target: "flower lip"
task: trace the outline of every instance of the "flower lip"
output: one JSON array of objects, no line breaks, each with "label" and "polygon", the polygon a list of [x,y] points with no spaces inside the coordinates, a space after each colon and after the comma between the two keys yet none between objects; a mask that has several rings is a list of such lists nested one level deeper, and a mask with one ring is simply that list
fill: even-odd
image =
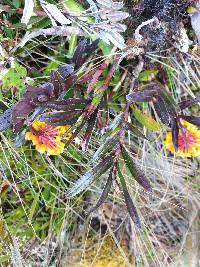
[{"label": "flower lip", "polygon": [[180,131],[179,129],[178,142],[178,149],[179,150],[175,151],[172,140],[172,133],[170,132],[167,133],[165,143],[166,147],[171,153],[183,158],[190,157],[195,157],[200,155],[200,130],[194,125],[186,121],[182,120],[181,119],[181,124],[184,128],[183,127]]},{"label": "flower lip", "polygon": [[[47,152],[48,155],[58,155],[62,153],[64,149],[64,145],[65,145],[61,140],[63,135],[67,132],[70,127],[70,126],[67,125],[63,126],[57,126],[47,125],[46,123],[36,120],[35,120],[30,127],[30,132],[26,132],[26,140],[31,140],[35,146],[37,151],[41,153]],[[68,139],[70,135],[68,133]]]},{"label": "flower lip", "polygon": [[182,135],[184,134],[179,133],[178,144],[180,150],[185,151],[183,150],[188,150],[188,148],[193,146],[193,144],[194,146],[196,142],[196,138],[195,135],[187,131],[185,136]]}]

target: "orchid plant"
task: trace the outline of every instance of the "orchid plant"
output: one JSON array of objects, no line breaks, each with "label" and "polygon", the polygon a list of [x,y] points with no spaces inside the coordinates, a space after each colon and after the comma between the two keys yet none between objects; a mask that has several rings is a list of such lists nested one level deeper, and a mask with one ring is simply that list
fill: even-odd
[{"label": "orchid plant", "polygon": [[[59,35],[64,35],[65,29],[69,34],[69,29],[67,25],[75,22],[81,27],[76,31],[77,35],[83,35],[81,28],[89,30],[90,34],[95,32],[99,38],[115,45],[122,51],[113,54],[110,58],[97,63],[92,70],[83,72],[83,67],[91,55],[98,49],[99,39],[97,39],[90,44],[85,40],[80,41],[76,48],[72,58],[69,63],[51,72],[49,81],[38,86],[28,85],[22,98],[0,116],[0,132],[12,127],[13,131],[18,137],[17,147],[24,145],[26,140],[31,141],[38,152],[50,155],[59,155],[69,146],[80,133],[84,133],[81,144],[83,150],[87,151],[92,135],[99,128],[105,140],[92,157],[92,168],[81,177],[66,193],[66,198],[72,198],[82,192],[98,178],[109,170],[109,174],[101,195],[95,206],[90,212],[99,207],[107,198],[113,182],[122,190],[128,211],[133,221],[140,227],[141,223],[132,199],[129,193],[122,170],[122,165],[126,166],[132,176],[145,191],[152,193],[151,184],[131,155],[128,140],[128,133],[132,132],[137,138],[147,139],[138,126],[131,123],[130,118],[141,103],[151,103],[153,116],[158,117],[161,123],[172,130],[167,134],[165,143],[167,148],[171,153],[181,157],[192,157],[200,155],[200,118],[196,116],[189,116],[184,114],[184,110],[199,102],[200,98],[187,99],[178,104],[173,99],[170,93],[165,86],[165,75],[160,75],[159,79],[151,80],[142,85],[138,83],[139,76],[143,69],[145,63],[144,54],[147,49],[158,48],[159,44],[154,42],[166,31],[165,40],[167,37],[170,29],[175,21],[174,16],[172,21],[168,21],[167,12],[172,10],[173,1],[169,1],[165,4],[160,0],[150,12],[149,7],[154,1],[145,1],[140,8],[142,17],[148,12],[150,16],[147,21],[137,27],[134,38],[129,38],[127,45],[119,33],[125,31],[125,26],[118,21],[127,18],[127,13],[119,11],[123,7],[121,2],[103,1],[97,0],[98,11],[94,11],[96,22],[92,24],[79,19],[69,12],[61,12],[53,5],[41,1],[43,8],[53,23],[65,24],[64,28],[54,25],[53,29],[46,29],[39,32],[31,33],[22,41],[21,47],[32,38],[43,34],[50,35],[57,30]],[[116,94],[116,90],[110,87],[114,76],[122,64],[123,60],[131,60],[132,68],[131,79],[128,87],[124,92],[124,102],[118,114],[111,114],[109,106]],[[152,27],[154,23],[158,33],[152,33]],[[181,51],[181,37],[176,47]],[[145,39],[150,32],[151,42]],[[158,19],[153,18],[158,10]],[[61,16],[55,17],[56,12]],[[184,14],[186,5],[184,5]]]}]

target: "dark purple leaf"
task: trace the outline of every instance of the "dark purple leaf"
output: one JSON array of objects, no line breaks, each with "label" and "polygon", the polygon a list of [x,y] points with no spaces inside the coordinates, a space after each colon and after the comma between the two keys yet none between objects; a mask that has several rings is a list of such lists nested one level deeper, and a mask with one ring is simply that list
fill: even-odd
[{"label": "dark purple leaf", "polygon": [[141,229],[142,227],[141,222],[136,209],[134,205],[131,197],[127,189],[128,188],[123,188],[124,199],[125,199],[127,209],[131,218],[138,228]]},{"label": "dark purple leaf", "polygon": [[68,64],[64,66],[62,66],[58,69],[60,70],[58,70],[62,77],[65,79],[71,75],[74,71],[74,64]]},{"label": "dark purple leaf", "polygon": [[86,47],[85,51],[87,55],[91,55],[98,47],[98,42],[99,44],[100,39],[96,39],[95,41],[88,45]]},{"label": "dark purple leaf", "polygon": [[81,67],[85,61],[87,56],[90,56],[96,49],[98,45],[99,40],[98,39],[93,42],[93,43],[88,45],[86,41],[84,40],[80,41],[75,51],[74,55],[72,59],[72,61],[75,65],[77,67]]},{"label": "dark purple leaf", "polygon": [[80,110],[76,111],[71,111],[65,112],[67,111],[62,111],[48,112],[40,115],[38,119],[48,124],[56,126],[66,125],[70,125],[74,124],[82,113],[82,111],[78,111]]},{"label": "dark purple leaf", "polygon": [[65,89],[64,78],[56,71],[52,71],[51,74],[51,83],[53,84],[54,88],[54,94],[57,99],[64,90],[65,92]]},{"label": "dark purple leaf", "polygon": [[36,106],[35,105],[32,101],[31,99],[27,99],[27,98],[19,101],[15,106],[13,110],[12,116],[12,120],[13,128],[14,132],[17,133],[20,131],[23,126],[24,122],[27,118],[30,113],[34,110]]},{"label": "dark purple leaf", "polygon": [[121,145],[122,156],[124,160],[127,167],[132,175],[135,179],[143,188],[149,192],[152,192],[152,189],[150,183],[143,173],[142,170],[139,169],[133,161],[132,157],[131,157],[126,149],[122,146]]},{"label": "dark purple leaf", "polygon": [[62,80],[61,77],[59,82],[60,82],[62,89],[61,87],[61,91],[58,92],[58,95],[59,97],[64,96],[64,95],[74,83],[77,79],[77,77],[74,72],[74,64],[69,64],[65,66],[60,68],[59,70],[62,77]]},{"label": "dark purple leaf", "polygon": [[136,91],[126,96],[126,100],[130,103],[139,102],[148,102],[152,100],[153,98],[153,97],[157,96],[158,92],[156,89],[148,90],[150,89],[144,89],[146,90]]},{"label": "dark purple leaf", "polygon": [[150,101],[155,97],[160,94],[161,88],[160,90],[160,85],[157,83],[150,83],[150,84],[142,86],[143,87],[139,90],[137,90],[130,94],[126,97],[127,101],[131,103],[136,102],[146,102]]},{"label": "dark purple leaf", "polygon": [[187,116],[181,115],[180,117],[184,120],[188,121],[188,122],[197,126],[200,127],[200,117],[192,116]]},{"label": "dark purple leaf", "polygon": [[102,74],[104,70],[108,67],[108,65],[104,63],[103,62],[100,66],[100,67],[97,68],[95,72],[92,76],[90,80],[90,83],[88,85],[87,92],[88,94],[92,92],[94,90],[95,86],[95,85],[97,82],[99,78]]},{"label": "dark purple leaf", "polygon": [[0,116],[0,132],[1,132],[12,126],[12,113],[15,107],[15,105],[13,106],[8,109],[2,114]]},{"label": "dark purple leaf", "polygon": [[76,66],[77,67],[81,67],[83,64],[85,60],[84,55],[84,54],[86,47],[87,42],[84,40],[82,40],[78,45],[75,51],[72,61]]},{"label": "dark purple leaf", "polygon": [[45,102],[54,97],[54,87],[52,83],[46,83],[39,87],[31,86],[27,86],[27,89],[24,95],[24,99],[28,99],[32,101],[35,104],[39,104],[43,102]]},{"label": "dark purple leaf", "polygon": [[95,125],[96,123],[98,111],[98,109],[95,109],[97,110],[93,113],[92,114],[89,119],[88,122],[88,126],[87,126],[85,135],[83,139],[83,142],[82,147],[83,151],[86,151],[87,150],[90,139]]},{"label": "dark purple leaf", "polygon": [[167,125],[169,125],[171,121],[171,116],[170,114],[167,106],[166,103],[162,97],[157,97],[157,99],[152,103],[154,103],[154,107],[159,118],[160,118],[161,122]]},{"label": "dark purple leaf", "polygon": [[78,77],[74,74],[71,75],[67,78],[66,78],[64,82],[65,84],[65,91],[66,91],[74,84]]},{"label": "dark purple leaf", "polygon": [[122,188],[125,201],[127,209],[131,218],[138,228],[140,229],[142,228],[139,216],[138,215],[137,211],[134,205],[131,197],[128,191],[124,177],[118,165],[118,173],[120,180]]},{"label": "dark purple leaf", "polygon": [[172,140],[175,152],[176,151],[178,151],[178,141],[179,133],[179,129],[177,121],[177,118],[171,118],[171,122],[172,136]]},{"label": "dark purple leaf", "polygon": [[27,89],[24,95],[24,98],[17,103],[14,108],[12,116],[12,120],[14,132],[19,132],[23,126],[24,122],[30,113],[33,112],[36,107],[41,105],[55,97],[54,96],[54,87],[52,83],[45,83],[39,87],[31,86],[27,86]]},{"label": "dark purple leaf", "polygon": [[198,97],[194,99],[185,100],[179,103],[179,105],[182,110],[190,107],[193,105],[198,104],[196,103],[200,102],[200,97]]},{"label": "dark purple leaf", "polygon": [[72,126],[73,125],[77,122],[78,118],[78,117],[75,118],[62,120],[55,122],[52,121],[51,123],[48,123],[54,126],[63,126],[68,125]]},{"label": "dark purple leaf", "polygon": [[89,210],[88,214],[94,211],[100,207],[106,200],[110,191],[112,185],[113,177],[114,176],[116,176],[116,167],[114,164],[114,166],[111,170],[108,178],[106,183],[100,196],[96,204],[93,208]]},{"label": "dark purple leaf", "polygon": [[66,77],[63,77],[60,73],[56,71],[52,71],[51,74],[51,83],[53,84],[54,88],[54,92],[55,98],[59,98],[64,96],[67,91],[75,81],[76,81],[77,77],[74,73],[71,74]]},{"label": "dark purple leaf", "polygon": [[79,110],[83,110],[83,109],[88,102],[89,101],[83,100],[85,99],[71,98],[73,99],[61,100],[53,100],[49,102],[42,104],[41,103],[41,107],[43,107],[53,109],[58,111],[61,110],[66,111]]}]

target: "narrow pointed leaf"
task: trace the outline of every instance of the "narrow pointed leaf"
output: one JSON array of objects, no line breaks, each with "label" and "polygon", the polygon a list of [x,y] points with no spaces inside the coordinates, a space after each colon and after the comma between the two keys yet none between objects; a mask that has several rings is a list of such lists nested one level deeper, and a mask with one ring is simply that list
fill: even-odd
[{"label": "narrow pointed leaf", "polygon": [[56,97],[57,98],[61,93],[62,92],[63,92],[65,88],[64,85],[64,80],[62,76],[56,71],[52,71],[51,74],[51,83],[53,84],[54,88],[54,93]]},{"label": "narrow pointed leaf", "polygon": [[193,105],[194,105],[200,102],[200,97],[198,97],[194,99],[185,100],[179,103],[179,106],[182,110],[190,107]]},{"label": "narrow pointed leaf", "polygon": [[154,107],[159,118],[163,124],[168,125],[170,124],[171,120],[171,116],[170,114],[166,103],[162,97],[158,97],[153,103],[154,103]]},{"label": "narrow pointed leaf", "polygon": [[121,145],[122,156],[124,160],[127,167],[132,175],[139,184],[146,190],[150,192],[152,192],[152,189],[150,183],[141,170],[137,167],[133,161],[132,157],[128,154],[127,150],[122,146]]},{"label": "narrow pointed leaf", "polygon": [[172,140],[175,152],[176,151],[178,150],[178,142],[179,130],[177,120],[176,118],[172,118],[171,121],[172,136]]},{"label": "narrow pointed leaf", "polygon": [[54,126],[64,125],[68,124],[71,125],[75,123],[81,114],[83,112],[78,110],[76,111],[71,111],[65,112],[67,111],[62,111],[48,112],[43,114],[39,116],[39,120]]},{"label": "narrow pointed leaf", "polygon": [[35,109],[35,105],[33,104],[32,100],[28,99],[23,99],[19,101],[15,106],[12,113],[12,119],[13,129],[15,133],[18,133],[21,129],[22,128],[25,121],[29,114]]},{"label": "narrow pointed leaf", "polygon": [[92,92],[94,90],[95,86],[95,85],[97,82],[99,78],[102,74],[104,70],[108,67],[108,65],[104,63],[103,63],[100,65],[101,66],[97,68],[91,78],[91,80],[89,84],[88,83],[87,92],[88,94]]},{"label": "narrow pointed leaf", "polygon": [[136,126],[128,122],[126,122],[126,125],[128,129],[129,130],[135,135],[138,137],[140,137],[147,140],[146,136],[141,132],[140,132]]},{"label": "narrow pointed leaf", "polygon": [[137,121],[143,125],[144,126],[151,131],[157,132],[161,130],[162,129],[160,125],[160,124],[150,117],[145,114],[142,113],[139,109],[133,108],[132,107],[133,114]]},{"label": "narrow pointed leaf", "polygon": [[95,206],[89,210],[88,214],[94,211],[100,207],[106,200],[110,191],[112,184],[113,179],[113,175],[117,176],[116,175],[116,166],[114,166],[111,170],[108,178],[106,183],[100,196]]},{"label": "narrow pointed leaf", "polygon": [[78,44],[78,45],[76,49],[72,60],[74,64],[78,67],[80,67],[84,62],[85,61],[84,56],[83,57],[86,47],[86,41],[84,40],[82,41]]},{"label": "narrow pointed leaf", "polygon": [[128,191],[124,177],[122,174],[120,169],[118,165],[118,175],[120,179],[120,181],[122,188],[125,201],[127,209],[131,218],[135,224],[136,224],[138,228],[141,228],[141,224],[140,219],[138,215],[137,211],[134,205],[131,197]]},{"label": "narrow pointed leaf", "polygon": [[41,104],[42,107],[49,108],[59,111],[65,111],[82,110],[84,108],[87,102],[86,100],[82,99],[76,99],[71,98],[73,99],[61,100],[55,100],[47,102],[43,104]]},{"label": "narrow pointed leaf", "polygon": [[88,126],[87,126],[85,135],[83,139],[83,142],[82,147],[83,151],[86,151],[88,147],[89,142],[91,138],[93,130],[95,126],[97,118],[98,110],[97,108],[96,111],[91,115],[89,120],[88,121]]},{"label": "narrow pointed leaf", "polygon": [[181,118],[187,121],[192,124],[196,125],[196,126],[200,127],[200,117],[192,116],[185,116],[181,115]]},{"label": "narrow pointed leaf", "polygon": [[151,89],[153,90],[145,89],[147,90],[135,91],[135,92],[130,94],[126,96],[126,100],[131,104],[131,103],[140,102],[148,102],[152,100],[158,93],[156,89]]},{"label": "narrow pointed leaf", "polygon": [[66,195],[67,198],[71,198],[82,192],[85,189],[96,179],[102,175],[104,173],[112,166],[113,162],[113,154],[109,154],[111,155],[106,156],[99,164],[79,178],[79,180],[75,183],[73,187],[69,189]]},{"label": "narrow pointed leaf", "polygon": [[119,134],[115,134],[112,136],[107,137],[105,141],[103,143],[97,150],[94,154],[92,160],[92,162],[94,162],[100,159],[101,158],[103,158],[108,152],[109,151],[114,151],[114,149],[119,141]]}]

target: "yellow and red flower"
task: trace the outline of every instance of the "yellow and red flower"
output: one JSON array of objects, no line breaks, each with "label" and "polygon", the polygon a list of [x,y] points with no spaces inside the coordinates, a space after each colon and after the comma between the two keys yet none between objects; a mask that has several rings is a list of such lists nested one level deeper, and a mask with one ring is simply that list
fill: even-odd
[{"label": "yellow and red flower", "polygon": [[185,135],[184,137],[180,129],[179,131],[178,144],[178,151],[175,152],[172,140],[172,133],[170,132],[167,133],[165,143],[166,147],[169,151],[177,156],[184,158],[191,157],[195,157],[200,155],[200,130],[194,125],[186,121],[182,120],[181,119],[181,124],[184,126],[186,131]]},{"label": "yellow and red flower", "polygon": [[[64,134],[68,131],[70,127],[69,125],[63,126],[55,126],[47,125],[46,123],[36,120],[32,123],[31,130],[31,131],[26,133],[25,139],[27,140],[31,140],[33,144],[38,152],[42,153],[46,152],[49,155],[58,155],[62,153],[64,149],[65,144],[61,141]],[[65,140],[70,138],[72,133],[68,133],[66,137],[65,136]]]}]

